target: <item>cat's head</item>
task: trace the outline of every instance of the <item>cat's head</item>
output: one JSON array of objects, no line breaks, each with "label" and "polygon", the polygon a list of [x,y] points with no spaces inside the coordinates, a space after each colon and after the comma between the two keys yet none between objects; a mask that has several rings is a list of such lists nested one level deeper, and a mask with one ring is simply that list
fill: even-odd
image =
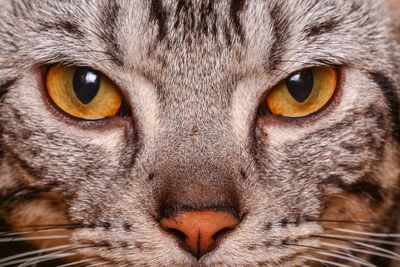
[{"label": "cat's head", "polygon": [[[297,266],[308,260],[310,266],[325,260],[353,264],[364,256],[355,259],[339,251],[353,248],[349,234],[360,237],[368,231],[387,231],[396,217],[392,212],[399,185],[400,100],[399,49],[385,1],[366,0],[220,1],[124,1],[120,0],[86,1],[38,1],[16,0],[6,2],[0,12],[0,197],[0,210],[6,221],[18,231],[41,228],[28,236],[44,236],[40,246],[69,245],[51,252],[69,253],[121,266],[235,265],[262,266]],[[53,238],[57,235],[67,234],[69,240]]]}]

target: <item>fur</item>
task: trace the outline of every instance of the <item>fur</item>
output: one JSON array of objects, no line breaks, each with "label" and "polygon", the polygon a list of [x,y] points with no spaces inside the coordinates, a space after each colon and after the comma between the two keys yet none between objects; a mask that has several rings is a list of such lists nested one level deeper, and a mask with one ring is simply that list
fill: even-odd
[{"label": "fur", "polygon": [[[89,0],[85,1],[21,0],[0,0],[0,216],[14,229],[38,222],[45,225],[72,223],[87,226],[67,231],[67,244],[92,246],[78,250],[78,254],[105,261],[112,266],[304,266],[304,254],[320,257],[316,248],[325,240],[313,237],[338,226],[353,230],[386,233],[393,230],[399,217],[397,210],[400,179],[400,79],[399,68],[400,44],[396,34],[394,4],[383,0],[295,0],[167,1]],[[119,86],[132,111],[132,119],[116,118],[103,123],[78,121],[64,116],[49,103],[43,80],[44,67],[60,63],[70,65],[89,66],[105,74]],[[287,120],[279,118],[260,119],[256,114],[262,98],[272,87],[295,71],[314,66],[334,66],[340,69],[339,91],[328,108],[307,118]],[[228,205],[242,218],[240,225],[221,242],[216,249],[198,260],[181,248],[176,240],[158,225],[162,211],[180,205],[196,209]],[[337,221],[370,222],[375,224],[341,224]],[[36,244],[43,247],[60,245],[47,242]],[[349,266],[355,266],[352,262],[342,261]],[[390,266],[382,261],[377,266]],[[295,248],[287,243],[301,244]]]}]

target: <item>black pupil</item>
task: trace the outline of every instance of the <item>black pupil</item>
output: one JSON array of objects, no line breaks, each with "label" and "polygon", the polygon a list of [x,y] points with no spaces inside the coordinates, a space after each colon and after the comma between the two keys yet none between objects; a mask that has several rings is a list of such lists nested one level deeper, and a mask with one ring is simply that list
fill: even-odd
[{"label": "black pupil", "polygon": [[292,76],[286,81],[287,87],[290,93],[295,100],[300,103],[304,103],[310,96],[312,92],[314,85],[314,81],[313,72],[310,70],[305,70],[300,72],[299,72]]},{"label": "black pupil", "polygon": [[85,105],[90,103],[96,96],[100,88],[101,79],[99,74],[92,70],[84,68],[80,68],[75,71],[73,79],[73,88],[76,95],[79,100]]}]

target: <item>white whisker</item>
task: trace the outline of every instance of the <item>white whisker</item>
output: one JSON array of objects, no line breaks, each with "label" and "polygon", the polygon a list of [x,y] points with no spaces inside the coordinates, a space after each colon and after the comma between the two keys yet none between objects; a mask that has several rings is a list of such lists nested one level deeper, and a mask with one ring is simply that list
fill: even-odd
[{"label": "white whisker", "polygon": [[[30,263],[30,262],[38,259],[49,258],[53,257],[53,255],[61,255],[69,254],[69,256],[73,256],[77,254],[75,253],[64,253],[61,251],[57,251],[59,252],[49,254],[47,255],[38,256],[27,258],[14,260],[10,261],[0,264],[0,267],[3,267],[10,266],[18,264]],[[68,256],[63,256],[66,257]],[[19,266],[21,265],[17,265]]]},{"label": "white whisker", "polygon": [[378,267],[359,258],[349,254],[343,253],[339,253],[337,252],[333,253],[329,252],[319,251],[318,254],[332,257],[336,258],[341,259],[359,264],[361,264],[361,266],[376,267]]},{"label": "white whisker", "polygon": [[101,262],[103,263],[98,263],[89,265],[89,267],[101,266],[106,264],[110,264],[107,262]]},{"label": "white whisker", "polygon": [[57,228],[55,229],[45,229],[39,230],[41,229],[35,230],[24,231],[18,232],[0,232],[0,237],[17,236],[30,234],[37,233],[55,232],[60,231],[64,231],[69,229],[63,228]]},{"label": "white whisker", "polygon": [[332,247],[346,250],[358,252],[363,253],[369,255],[379,256],[380,257],[392,259],[398,261],[400,261],[400,258],[398,257],[382,253],[372,251],[363,249],[359,249],[348,246],[330,243],[328,242],[321,242],[321,245],[329,247]]},{"label": "white whisker", "polygon": [[21,267],[34,266],[39,263],[50,261],[52,260],[64,258],[77,255],[75,254],[77,253],[63,253],[57,252],[59,253],[55,253],[37,257],[35,257],[17,266],[17,267]]},{"label": "white whisker", "polygon": [[[306,258],[305,259],[304,255],[308,257],[313,258],[314,258],[314,256],[308,253],[303,253],[305,252],[301,253],[303,256],[302,256],[305,260]],[[329,267],[326,263],[320,262],[323,266],[328,267]],[[308,261],[311,259],[307,259]]]},{"label": "white whisker", "polygon": [[[71,247],[70,245],[62,245],[64,246],[60,246],[43,249],[37,250],[32,251],[18,254],[1,259],[0,260],[0,264],[2,263],[6,263],[9,261],[24,257],[42,253],[65,249]],[[2,266],[1,264],[0,266]]]},{"label": "white whisker", "polygon": [[361,242],[354,242],[355,244],[366,247],[371,248],[375,250],[383,252],[394,256],[399,258],[400,260],[400,254],[397,253],[383,248],[368,244]]},{"label": "white whisker", "polygon": [[400,234],[392,233],[377,233],[360,231],[347,229],[339,228],[333,228],[331,229],[339,232],[350,233],[360,235],[376,237],[394,238],[399,238],[400,236]]},{"label": "white whisker", "polygon": [[74,262],[61,265],[60,265],[56,267],[68,267],[83,263],[91,262],[94,260],[92,259],[84,259],[86,260],[82,260]]},{"label": "white whisker", "polygon": [[350,236],[344,235],[324,234],[315,235],[315,237],[317,237],[330,239],[347,240],[352,240],[363,241],[373,243],[383,244],[395,246],[400,246],[400,242],[390,241],[378,239],[369,238]]},{"label": "white whisker", "polygon": [[39,240],[58,239],[66,239],[70,237],[67,235],[53,235],[51,236],[42,236],[24,237],[6,238],[0,238],[0,243],[13,242],[26,241]]},{"label": "white whisker", "polygon": [[324,264],[327,264],[338,267],[351,267],[350,265],[346,265],[337,263],[331,261],[319,259],[314,257],[306,256],[304,256],[305,259],[317,262]]}]

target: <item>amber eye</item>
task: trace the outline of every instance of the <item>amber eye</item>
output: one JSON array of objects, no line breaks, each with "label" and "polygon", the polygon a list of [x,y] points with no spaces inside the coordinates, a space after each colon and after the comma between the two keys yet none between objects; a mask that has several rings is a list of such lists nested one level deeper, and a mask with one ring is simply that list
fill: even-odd
[{"label": "amber eye", "polygon": [[315,68],[303,70],[292,75],[272,89],[266,98],[265,107],[272,115],[287,117],[304,117],[315,113],[327,105],[327,104],[333,96],[337,86],[337,78],[338,80],[337,70],[333,68],[323,67]]},{"label": "amber eye", "polygon": [[49,68],[46,77],[46,85],[49,96],[58,107],[67,114],[80,119],[91,120],[97,120],[109,117],[113,117],[117,115],[122,105],[122,98],[118,87],[109,79],[105,76],[89,68],[77,67],[65,67],[55,65]]}]

